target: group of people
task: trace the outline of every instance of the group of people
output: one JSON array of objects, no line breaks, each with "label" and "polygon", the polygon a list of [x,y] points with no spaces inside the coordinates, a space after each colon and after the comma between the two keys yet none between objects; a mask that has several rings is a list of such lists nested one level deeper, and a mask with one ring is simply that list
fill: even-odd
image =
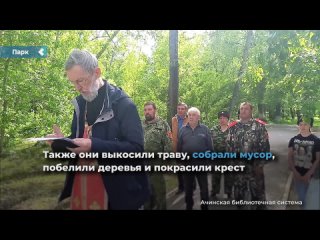
[{"label": "group of people", "polygon": [[[179,103],[177,107],[177,113],[172,119],[172,132],[167,122],[158,117],[156,104],[150,101],[144,104],[144,118],[141,122],[136,106],[122,89],[111,84],[102,78],[97,58],[88,51],[75,49],[71,53],[65,65],[66,74],[69,80],[80,94],[73,100],[74,110],[70,137],[79,148],[67,148],[67,150],[78,154],[82,152],[152,152],[204,152],[208,151],[241,153],[242,152],[270,152],[270,146],[265,123],[252,117],[253,107],[249,102],[245,102],[240,105],[239,120],[229,123],[230,114],[226,111],[218,112],[219,124],[210,130],[207,126],[200,123],[201,114],[198,108],[193,107],[189,108],[185,103]],[[71,209],[166,209],[166,185],[163,172],[136,172],[112,173],[106,172],[100,173],[68,172],[63,190],[60,196],[59,201],[71,196]],[[218,172],[212,172],[212,197],[216,197],[220,190],[220,179],[225,178],[225,191],[229,198],[233,197],[238,200],[244,199],[249,183],[251,200],[265,200],[265,191],[263,167],[265,161],[257,159],[253,161],[241,161],[245,166],[245,172],[239,173],[228,172],[222,175]],[[304,127],[303,122],[299,124],[301,135],[289,142],[289,156],[294,176],[301,182],[305,182],[315,175],[319,158],[318,140],[313,135],[307,134],[308,127]],[[192,209],[194,204],[193,197],[196,178],[200,189],[201,200],[205,201],[209,200],[208,179],[206,172],[189,172],[185,173],[177,173],[178,185],[177,194],[185,193],[186,209]],[[69,165],[84,165],[89,164],[102,166],[127,164],[134,165],[143,165],[145,161],[132,161],[105,159],[70,159]],[[306,172],[294,169],[296,146],[309,143],[305,150],[312,152],[313,156],[311,166],[307,164],[309,170]],[[53,134],[49,134],[48,137],[63,137],[61,130],[55,125]],[[239,164],[241,163],[222,159],[213,164]],[[213,163],[191,159],[186,164],[211,164]],[[59,151],[54,141],[48,141],[54,151]],[[207,210],[209,205],[202,204],[200,209]],[[301,192],[305,193],[307,189],[300,187]],[[153,160],[149,164],[162,162]],[[178,159],[176,164],[183,164]],[[256,207],[263,208],[263,204]]]},{"label": "group of people", "polygon": [[[218,113],[219,125],[213,126],[211,130],[206,126],[200,123],[200,113],[199,109],[193,107],[188,110],[186,104],[182,103],[178,104],[177,110],[178,114],[173,118],[173,122],[177,119],[187,119],[186,124],[179,129],[176,140],[177,152],[200,152],[213,151],[222,153],[227,152],[239,153],[244,152],[269,152],[270,148],[267,131],[265,127],[265,123],[257,119],[252,119],[253,106],[248,102],[244,102],[240,106],[239,120],[229,123],[230,114],[226,111],[222,111]],[[257,161],[243,161],[240,163],[245,165],[245,172],[241,173],[227,172],[223,174],[217,170],[211,174],[211,189],[211,197],[216,198],[220,192],[220,182],[223,176],[225,185],[222,185],[228,198],[234,197],[237,200],[245,199],[246,185],[250,182],[251,200],[265,200],[265,193],[263,169],[263,160]],[[201,203],[209,200],[208,179],[206,172],[196,172],[184,174],[185,193],[186,209],[192,209],[194,204],[193,199],[193,185],[196,178],[200,188]],[[221,159],[208,162],[191,159],[188,164],[202,164],[225,165],[240,164],[239,160]],[[179,115],[179,107],[184,106],[187,113],[186,116]],[[208,209],[207,204],[202,204],[200,209]],[[184,190],[180,182],[178,193]],[[172,123],[173,129],[175,125]],[[260,204],[257,208],[261,208]]]}]

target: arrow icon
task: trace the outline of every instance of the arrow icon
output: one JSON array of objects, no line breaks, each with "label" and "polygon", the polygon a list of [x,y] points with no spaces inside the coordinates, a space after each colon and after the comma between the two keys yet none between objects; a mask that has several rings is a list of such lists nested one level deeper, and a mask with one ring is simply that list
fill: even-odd
[{"label": "arrow icon", "polygon": [[41,49],[37,52],[42,56],[44,55],[44,48],[39,48]]}]

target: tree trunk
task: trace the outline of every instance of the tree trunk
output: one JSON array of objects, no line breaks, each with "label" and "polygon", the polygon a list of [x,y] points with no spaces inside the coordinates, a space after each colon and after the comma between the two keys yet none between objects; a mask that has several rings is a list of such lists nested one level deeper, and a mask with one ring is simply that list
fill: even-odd
[{"label": "tree trunk", "polygon": [[297,124],[299,120],[299,119],[302,115],[301,110],[296,110]]},{"label": "tree trunk", "polygon": [[274,120],[274,115],[273,108],[270,106],[268,106],[268,119],[273,120]]},{"label": "tree trunk", "polygon": [[2,89],[2,95],[3,99],[2,110],[0,125],[0,155],[3,151],[5,142],[5,130],[7,114],[8,102],[6,98],[6,91],[8,78],[8,74],[9,68],[10,58],[8,58],[5,63],[4,70],[4,75]]},{"label": "tree trunk", "polygon": [[171,118],[175,115],[178,102],[179,86],[179,78],[178,73],[179,75],[178,62],[178,30],[170,30],[169,37],[169,41],[170,63],[170,70],[169,91],[169,95],[167,121],[172,128],[171,123]]},{"label": "tree trunk", "polygon": [[262,121],[266,121],[266,113],[265,115],[266,111],[266,105],[262,103],[258,103],[258,115],[259,119],[264,120]]},{"label": "tree trunk", "polygon": [[290,114],[292,121],[295,117],[295,112],[293,108],[292,107],[288,110],[290,110]]},{"label": "tree trunk", "polygon": [[258,98],[258,117],[263,120],[265,121],[266,119],[266,114],[265,116],[266,111],[266,107],[264,103],[264,97],[266,90],[267,79],[264,76],[263,79],[258,83],[257,88],[257,93],[259,97]]},{"label": "tree trunk", "polygon": [[281,119],[281,104],[279,101],[276,105],[275,111],[275,115],[274,118],[275,122],[279,123]]},{"label": "tree trunk", "polygon": [[249,55],[249,51],[252,43],[253,37],[253,31],[251,30],[250,29],[247,33],[246,41],[242,57],[242,60],[240,68],[238,73],[237,80],[235,84],[231,101],[229,107],[230,119],[232,115],[232,111],[235,105],[239,100],[240,91],[241,85],[241,81],[247,68],[247,64]]}]

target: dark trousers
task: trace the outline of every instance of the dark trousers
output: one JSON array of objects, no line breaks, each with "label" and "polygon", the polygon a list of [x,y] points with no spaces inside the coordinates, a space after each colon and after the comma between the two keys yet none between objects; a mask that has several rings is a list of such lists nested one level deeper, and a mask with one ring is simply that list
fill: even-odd
[{"label": "dark trousers", "polygon": [[[184,177],[185,183],[185,195],[186,209],[188,210],[192,210],[194,204],[193,197],[195,179],[196,177],[200,188],[200,193],[201,201],[208,201],[209,197],[208,190],[208,184],[207,173],[201,173],[189,172],[191,173],[186,173]],[[204,204],[201,204],[201,208],[202,210],[206,210],[208,209],[208,205]]]},{"label": "dark trousers", "polygon": [[[211,176],[212,176],[212,195],[213,197],[220,192],[220,186],[221,176],[221,172],[213,172]],[[232,193],[233,179],[233,172],[225,172],[224,175],[225,193],[229,195],[227,196],[230,197]]]},{"label": "dark trousers", "polygon": [[178,172],[177,174],[178,182],[178,190],[184,191],[184,180],[183,173]]}]

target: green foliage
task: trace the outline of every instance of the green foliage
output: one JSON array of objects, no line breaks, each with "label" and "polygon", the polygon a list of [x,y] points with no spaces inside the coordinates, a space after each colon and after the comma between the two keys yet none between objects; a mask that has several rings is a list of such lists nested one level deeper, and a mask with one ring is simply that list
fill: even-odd
[{"label": "green foliage", "polygon": [[[0,32],[1,45],[47,45],[50,52],[47,59],[0,59],[0,69],[1,89],[0,101],[2,113],[1,118],[1,130],[4,134],[2,143],[5,148],[13,147],[24,138],[45,135],[50,132],[53,124],[59,124],[66,135],[70,133],[70,122],[73,110],[70,101],[77,94],[64,76],[64,64],[70,51],[75,48],[85,48],[98,55],[104,78],[121,87],[130,95],[138,107],[140,115],[143,118],[143,104],[147,101],[154,101],[158,106],[158,114],[166,120],[168,95],[169,67],[169,31],[35,31],[6,30]],[[300,111],[307,115],[319,115],[320,78],[319,31],[290,31],[255,31],[253,45],[250,53],[247,71],[242,81],[238,102],[249,101],[256,105],[265,104],[267,116],[272,120],[279,113],[275,112],[276,106],[281,106],[283,118],[290,118],[289,110]],[[192,35],[189,31],[179,31],[179,100],[184,101],[190,106],[197,106],[202,113],[202,121],[210,126],[216,121],[216,113],[222,109],[227,109],[242,59],[241,58],[245,41],[246,31],[207,31]],[[236,116],[236,110],[232,115]]]},{"label": "green foliage", "polygon": [[[2,193],[11,193],[12,198],[4,199],[0,208],[23,208],[23,205],[15,206],[26,200],[28,207],[33,208],[35,196],[40,197],[37,206],[52,206],[63,180],[61,175],[44,176],[39,167],[39,152],[27,149],[34,156],[17,155],[17,149],[25,138],[45,135],[52,132],[52,124],[59,124],[66,136],[70,133],[70,126],[73,110],[70,100],[78,94],[65,78],[64,63],[73,48],[87,49],[98,55],[103,77],[112,83],[124,89],[137,105],[141,118],[143,118],[143,104],[148,101],[154,101],[158,107],[158,115],[167,120],[168,85],[169,81],[169,31],[80,31],[54,30],[50,31],[30,30],[0,30],[0,46],[48,46],[49,53],[46,59],[0,59],[0,145]],[[240,86],[240,95],[236,105],[244,101],[252,102],[255,107],[264,106],[262,111],[269,122],[277,122],[295,125],[295,117],[298,112],[315,117],[315,126],[320,126],[320,63],[320,31],[309,30],[289,31],[260,31],[254,31],[254,41],[249,53],[248,67]],[[217,112],[228,108],[241,63],[243,50],[245,45],[246,31],[218,30],[220,31],[202,31],[195,34],[188,31],[179,31],[179,101],[184,101],[190,106],[198,107],[201,112],[201,120],[210,127],[217,123]],[[51,195],[37,190],[47,185],[53,184],[55,190]],[[237,106],[232,112],[232,119],[236,118]],[[34,191],[23,190],[32,188]],[[254,115],[258,117],[257,109]]]}]

